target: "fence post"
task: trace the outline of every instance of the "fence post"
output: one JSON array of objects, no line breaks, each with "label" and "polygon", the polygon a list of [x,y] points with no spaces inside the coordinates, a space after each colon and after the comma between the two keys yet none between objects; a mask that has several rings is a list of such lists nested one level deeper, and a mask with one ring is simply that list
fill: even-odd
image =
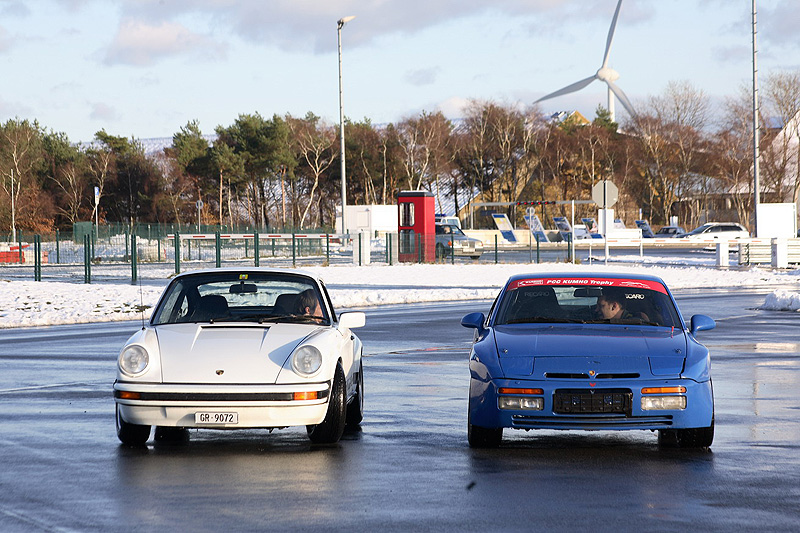
[{"label": "fence post", "polygon": [[19,263],[21,266],[24,262],[23,240],[22,231],[20,230],[18,234],[18,242],[19,250],[18,248],[19,259]]},{"label": "fence post", "polygon": [[259,267],[260,265],[260,254],[259,235],[258,231],[254,231],[254,266]]},{"label": "fence post", "polygon": [[387,261],[388,265],[392,266],[392,234],[388,232],[387,233],[386,235],[387,239]]},{"label": "fence post", "polygon": [[537,236],[536,241],[536,263],[539,264],[540,262],[540,242]]},{"label": "fence post", "polygon": [[330,265],[330,234],[326,234],[326,263],[329,267]]},{"label": "fence post", "polygon": [[129,243],[128,241],[129,237],[127,229],[124,231],[125,241],[125,245],[126,249],[125,250],[125,256],[129,258],[130,253],[129,248]]},{"label": "fence post", "polygon": [[90,249],[89,236],[85,234],[83,239],[84,249],[84,284],[91,284],[91,272]]},{"label": "fence post", "polygon": [[41,238],[37,233],[34,237],[34,253],[35,257],[34,268],[34,281],[41,282],[41,267],[42,261]]},{"label": "fence post", "polygon": [[216,268],[221,268],[221,240],[220,233],[218,230],[215,234],[215,262]]},{"label": "fence post", "polygon": [[175,274],[180,274],[180,253],[181,255],[180,246],[180,239],[179,232],[175,230],[174,237],[174,256],[175,270]]},{"label": "fence post", "polygon": [[292,233],[292,244],[291,242],[292,250],[292,266],[295,267],[296,265],[296,237],[294,231]]},{"label": "fence post", "polygon": [[[161,254],[161,241],[160,236],[161,238],[160,230],[160,226],[159,224],[156,228],[157,251],[157,258],[158,256],[157,262],[160,262]],[[165,261],[166,259],[166,252],[165,254]]]},{"label": "fence post", "polygon": [[131,285],[136,284],[138,277],[137,267],[138,257],[137,249],[136,236],[135,232],[131,232],[130,239],[131,237]]},{"label": "fence post", "polygon": [[56,229],[55,240],[56,238],[56,263],[60,263],[60,233],[58,229]]},{"label": "fence post", "polygon": [[358,265],[362,267],[362,252],[363,248],[362,243],[362,237],[363,233],[359,231],[358,236]]},{"label": "fence post", "polygon": [[494,263],[498,265],[498,237],[496,233],[494,236]]}]

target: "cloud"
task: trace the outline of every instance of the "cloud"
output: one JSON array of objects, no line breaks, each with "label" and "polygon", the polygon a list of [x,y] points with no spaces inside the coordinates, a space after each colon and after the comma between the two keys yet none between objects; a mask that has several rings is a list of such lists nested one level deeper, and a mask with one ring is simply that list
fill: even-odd
[{"label": "cloud", "polygon": [[[134,64],[153,60],[154,53],[124,45],[121,41],[127,34],[159,29],[166,33],[179,27],[177,21],[204,23],[223,34],[230,33],[247,42],[279,47],[285,51],[327,53],[336,51],[336,22],[344,16],[355,15],[356,19],[349,23],[343,33],[348,47],[368,46],[383,37],[395,34],[411,35],[451,21],[488,13],[508,14],[517,17],[534,17],[546,13],[549,26],[555,20],[602,20],[606,25],[615,6],[610,0],[496,0],[489,2],[481,0],[235,0],[116,0],[128,27],[118,37],[110,57]],[[637,3],[623,6],[626,19],[639,21],[650,16],[653,10]],[[58,0],[63,4],[74,5],[79,0]],[[187,37],[199,37],[184,28]]]},{"label": "cloud", "polygon": [[192,32],[180,24],[165,21],[155,24],[149,24],[138,20],[126,19],[121,23],[116,36],[105,56],[104,61],[107,65],[122,64],[137,66],[148,66],[168,57],[187,54],[196,54],[205,56],[220,57],[224,49],[205,36]]},{"label": "cloud", "polygon": [[109,122],[114,122],[119,119],[119,114],[113,106],[100,102],[90,103],[91,109],[90,116],[89,114],[90,119],[106,123]]},{"label": "cloud", "polygon": [[405,78],[411,85],[419,86],[432,85],[436,80],[439,69],[433,68],[427,68],[423,69],[418,69],[406,73]]}]

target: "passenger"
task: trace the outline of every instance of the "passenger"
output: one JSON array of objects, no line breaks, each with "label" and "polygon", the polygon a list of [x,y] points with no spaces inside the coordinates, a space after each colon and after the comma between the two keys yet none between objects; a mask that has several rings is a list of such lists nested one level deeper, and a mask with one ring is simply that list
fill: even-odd
[{"label": "passenger", "polygon": [[610,290],[607,289],[603,291],[602,295],[598,297],[596,305],[596,311],[600,319],[625,319],[634,318],[632,314],[626,309],[624,293],[620,291]]}]

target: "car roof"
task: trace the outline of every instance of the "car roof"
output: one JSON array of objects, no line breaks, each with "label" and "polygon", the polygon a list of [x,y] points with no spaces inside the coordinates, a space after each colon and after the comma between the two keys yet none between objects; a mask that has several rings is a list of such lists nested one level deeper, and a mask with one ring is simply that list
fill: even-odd
[{"label": "car roof", "polygon": [[264,267],[246,266],[244,267],[230,267],[207,269],[195,270],[184,272],[176,276],[175,279],[199,274],[230,273],[252,273],[292,275],[298,275],[311,278],[319,283],[323,280],[317,275],[311,272],[299,269],[288,269]]},{"label": "car roof", "polygon": [[592,278],[623,279],[627,279],[649,281],[658,282],[665,286],[667,285],[662,279],[656,276],[643,274],[619,273],[595,272],[549,272],[547,273],[536,273],[520,274],[512,276],[508,279],[507,284],[520,279],[537,279],[560,278],[567,278],[577,280]]}]

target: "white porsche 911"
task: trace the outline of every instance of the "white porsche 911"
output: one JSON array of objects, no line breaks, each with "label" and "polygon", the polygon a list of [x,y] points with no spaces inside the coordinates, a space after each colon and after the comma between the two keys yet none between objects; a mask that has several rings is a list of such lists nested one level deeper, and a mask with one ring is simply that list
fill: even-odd
[{"label": "white porsche 911", "polygon": [[186,428],[219,429],[305,427],[313,443],[337,443],[347,425],[358,425],[362,419],[364,397],[361,342],[350,330],[365,325],[364,312],[347,312],[336,315],[323,281],[313,275],[299,271],[255,268],[194,271],[176,276],[161,295],[148,324],[130,338],[120,352],[114,390],[117,436],[127,445],[142,445],[149,439],[152,425],[156,427],[155,440],[186,438]]}]

